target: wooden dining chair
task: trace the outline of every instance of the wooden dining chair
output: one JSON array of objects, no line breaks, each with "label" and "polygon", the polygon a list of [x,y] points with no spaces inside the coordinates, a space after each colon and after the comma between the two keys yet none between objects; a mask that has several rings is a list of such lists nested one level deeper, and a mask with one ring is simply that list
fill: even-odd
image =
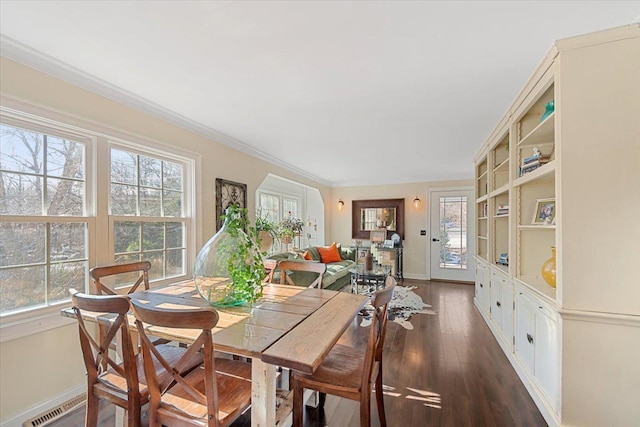
[{"label": "wooden dining chair", "polygon": [[[149,271],[151,268],[151,263],[148,261],[142,261],[124,264],[119,264],[92,268],[89,272],[94,281],[95,288],[93,293],[100,295],[105,294],[112,295],[116,295],[115,285],[109,286],[103,279],[108,277],[117,276],[126,283],[130,283],[129,288],[126,293],[130,294],[143,289],[137,289],[142,285],[145,291],[149,289]],[[114,282],[117,279],[113,278]]]},{"label": "wooden dining chair", "polygon": [[278,264],[278,268],[280,271],[280,284],[296,285],[295,281],[291,278],[290,273],[293,272],[306,272],[317,273],[318,277],[309,284],[308,287],[322,289],[322,283],[323,275],[326,271],[326,264],[319,262],[302,261],[282,260]]},{"label": "wooden dining chair", "polygon": [[323,408],[327,393],[360,402],[360,427],[369,427],[371,423],[370,413],[371,405],[372,375],[376,372],[375,390],[379,419],[382,427],[386,427],[386,419],[384,409],[382,375],[382,353],[384,342],[387,319],[388,303],[392,298],[396,282],[394,278],[390,276],[386,280],[385,288],[374,292],[371,298],[371,304],[374,308],[373,317],[366,349],[336,344],[322,363],[313,374],[306,374],[294,371],[292,380],[293,384],[293,427],[302,427],[303,421],[303,394],[305,388],[320,391],[319,407]]},{"label": "wooden dining chair", "polygon": [[[154,427],[163,425],[170,426],[228,426],[251,405],[251,364],[236,360],[214,358],[213,350],[212,331],[219,319],[217,311],[211,307],[182,310],[162,308],[133,299],[132,303],[137,326],[141,339],[145,372],[147,376],[150,396],[149,401],[149,426]],[[145,329],[145,324],[168,328],[192,329],[201,331],[193,343],[188,347],[183,359],[187,359],[202,349],[204,356],[204,363],[186,375],[180,374],[176,367],[183,363],[182,359],[176,363],[166,360],[149,339]],[[171,375],[175,385],[168,389],[158,381],[154,361],[167,373]]]},{"label": "wooden dining chair", "polygon": [[[78,322],[80,343],[87,374],[87,396],[85,426],[93,427],[97,426],[99,405],[99,399],[104,399],[126,410],[127,426],[140,426],[141,406],[147,403],[149,395],[140,355],[136,355],[130,335],[127,314],[130,309],[129,299],[125,296],[97,295],[82,294],[71,288],[72,307]],[[96,340],[88,330],[83,317],[86,312],[99,313],[98,322],[104,327],[105,335]],[[184,355],[185,350],[169,345],[158,345],[155,350],[167,360],[178,360]],[[110,355],[109,350],[111,343],[120,340],[122,363],[117,363]],[[203,359],[201,355],[194,355],[182,369],[188,371],[199,365]],[[170,376],[164,375],[160,381],[165,386],[171,382]]]}]

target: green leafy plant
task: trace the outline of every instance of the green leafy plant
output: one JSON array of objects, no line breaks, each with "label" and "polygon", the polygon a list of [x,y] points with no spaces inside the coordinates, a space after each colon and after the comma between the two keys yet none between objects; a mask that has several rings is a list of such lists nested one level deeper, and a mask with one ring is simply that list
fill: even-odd
[{"label": "green leafy plant", "polygon": [[278,234],[281,238],[289,236],[289,237],[293,237],[301,234],[304,224],[302,220],[291,217],[291,212],[289,212],[289,217],[282,219],[278,225]]},{"label": "green leafy plant", "polygon": [[278,224],[270,219],[267,215],[264,215],[260,209],[257,209],[256,216],[255,227],[258,233],[262,231],[267,233],[273,238],[278,238]]},{"label": "green leafy plant", "polygon": [[[225,218],[228,224],[228,232],[230,236],[234,237],[237,243],[233,248],[228,248],[228,271],[230,275],[231,282],[228,286],[228,291],[225,299],[230,303],[238,301],[256,302],[262,295],[262,282],[266,275],[261,252],[258,243],[258,232],[257,227],[250,225],[247,208],[241,208],[232,204],[225,213]],[[219,305],[225,305],[226,301],[222,301]]]}]

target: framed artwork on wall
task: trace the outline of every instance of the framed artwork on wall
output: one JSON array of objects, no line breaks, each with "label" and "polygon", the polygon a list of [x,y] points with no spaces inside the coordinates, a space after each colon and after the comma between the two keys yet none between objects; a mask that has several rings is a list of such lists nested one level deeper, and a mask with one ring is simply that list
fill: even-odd
[{"label": "framed artwork on wall", "polygon": [[224,215],[227,208],[231,205],[237,205],[241,208],[247,208],[247,185],[242,183],[216,178],[216,230],[218,230],[222,227],[224,220]]}]

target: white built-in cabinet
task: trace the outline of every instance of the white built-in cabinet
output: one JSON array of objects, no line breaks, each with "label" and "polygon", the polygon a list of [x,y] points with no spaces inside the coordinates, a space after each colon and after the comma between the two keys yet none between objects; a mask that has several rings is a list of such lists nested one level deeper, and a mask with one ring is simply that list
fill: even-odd
[{"label": "white built-in cabinet", "polygon": [[[640,116],[640,26],[632,25],[557,41],[475,157],[477,253],[475,303],[477,307],[549,425],[636,425],[640,417],[640,282]],[[542,264],[551,257],[551,246],[556,248],[557,262],[556,288],[546,283],[541,274]],[[537,203],[545,200],[555,202],[555,221],[534,222]],[[536,149],[544,159],[536,169],[521,168]],[[608,205],[612,211],[597,209]]]}]

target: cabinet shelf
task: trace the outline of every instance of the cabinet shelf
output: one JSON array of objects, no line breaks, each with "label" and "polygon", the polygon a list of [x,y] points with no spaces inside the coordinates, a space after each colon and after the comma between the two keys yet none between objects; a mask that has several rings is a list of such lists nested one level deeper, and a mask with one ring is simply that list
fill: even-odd
[{"label": "cabinet shelf", "polygon": [[488,197],[488,195],[484,194],[486,195],[484,195],[480,197],[476,200],[476,203],[481,203],[487,201]]},{"label": "cabinet shelf", "polygon": [[556,225],[551,224],[553,225],[518,225],[518,229],[523,230],[555,230],[556,226]]},{"label": "cabinet shelf", "polygon": [[494,172],[508,172],[509,158],[507,158],[494,168]]},{"label": "cabinet shelf", "polygon": [[486,220],[489,218],[485,216],[483,217],[479,217],[476,219],[481,220]]},{"label": "cabinet shelf", "polygon": [[553,160],[548,163],[518,178],[513,181],[513,186],[516,187],[523,185],[541,178],[546,176],[555,172],[556,166],[556,162],[557,161]]},{"label": "cabinet shelf", "polygon": [[508,192],[509,188],[509,183],[507,183],[496,189],[489,194],[490,197],[495,197],[506,192]]},{"label": "cabinet shelf", "polygon": [[521,148],[533,146],[554,141],[555,125],[555,113],[552,113],[543,121],[524,137],[520,141],[517,145]]},{"label": "cabinet shelf", "polygon": [[494,264],[495,268],[502,271],[503,272],[507,275],[509,274],[509,267],[501,264]]},{"label": "cabinet shelf", "polygon": [[556,289],[551,287],[545,282],[543,278],[534,276],[521,276],[514,279],[523,286],[533,291],[542,298],[542,299],[553,307],[557,306],[556,305]]},{"label": "cabinet shelf", "polygon": [[509,218],[509,214],[503,214],[501,215],[494,215],[494,218]]},{"label": "cabinet shelf", "polygon": [[484,172],[480,174],[477,178],[478,181],[484,179],[482,178],[486,178],[487,174],[487,173],[486,169]]},{"label": "cabinet shelf", "polygon": [[485,240],[489,239],[485,236],[476,236],[480,239]]}]

